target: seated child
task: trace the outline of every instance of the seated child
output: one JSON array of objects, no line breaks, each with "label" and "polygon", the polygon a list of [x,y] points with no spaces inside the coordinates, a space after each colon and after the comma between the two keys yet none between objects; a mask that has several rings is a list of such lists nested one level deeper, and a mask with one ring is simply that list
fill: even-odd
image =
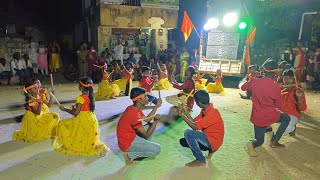
[{"label": "seated child", "polygon": [[158,77],[155,76],[151,78],[151,75],[150,68],[145,66],[143,67],[142,68],[142,78],[140,80],[140,87],[144,88],[147,92],[148,101],[151,102],[156,105],[157,103],[157,99],[156,97],[152,95],[152,90],[154,87],[154,85],[158,83]]},{"label": "seated child", "polygon": [[206,88],[207,92],[210,93],[216,93],[218,94],[223,92],[224,90],[224,88],[222,84],[222,71],[219,69],[218,69],[215,76],[210,75],[212,76],[210,77],[216,82],[212,83],[209,83]]},{"label": "seated child", "polygon": [[13,56],[14,60],[12,60],[10,64],[11,66],[11,71],[13,76],[19,76],[20,84],[21,84],[25,81],[27,81],[30,76],[30,72],[28,71],[26,61],[21,59],[20,58],[20,53],[16,52]]},{"label": "seated child", "polygon": [[95,107],[95,103],[93,89],[93,81],[88,76],[80,78],[78,87],[82,94],[76,98],[76,104],[70,108],[66,108],[62,105],[59,106],[60,110],[68,113],[74,116],[73,117],[64,119],[59,122],[57,129],[57,135],[53,143],[53,147],[59,152],[69,155],[78,156],[97,156],[95,155],[105,156],[110,149],[100,140],[100,131],[97,117],[94,113]]},{"label": "seated child", "polygon": [[58,114],[56,113],[44,112],[42,106],[43,106],[43,102],[39,95],[39,89],[38,84],[31,81],[26,84],[24,89],[25,93],[27,106],[26,107],[26,111],[22,119],[21,129],[14,132],[13,139],[16,140],[23,140],[26,142],[33,142],[51,138],[56,136],[56,130],[58,123],[60,119]]},{"label": "seated child", "polygon": [[192,77],[194,76],[195,72],[195,71],[194,67],[190,66],[189,66],[185,72],[186,81],[181,85],[178,83],[174,77],[172,77],[172,81],[173,87],[177,89],[182,90],[178,95],[178,97],[184,96],[188,97],[187,96],[191,93],[187,100],[187,106],[191,109],[193,108],[194,104],[194,98],[193,96],[195,92],[195,83]]},{"label": "seated child", "polygon": [[120,95],[120,90],[118,86],[118,85],[111,83],[110,75],[107,71],[107,64],[103,63],[99,64],[99,71],[101,71],[100,76],[98,88],[98,91],[94,94],[95,100],[105,100],[110,98],[114,99],[118,96]]},{"label": "seated child", "polygon": [[195,66],[196,73],[193,77],[193,78],[195,82],[195,86],[196,90],[200,90],[206,88],[206,81],[207,81],[206,79],[202,79],[204,75],[205,74],[201,75],[198,69],[198,66],[195,65],[194,68]]},{"label": "seated child", "polygon": [[[130,93],[130,98],[134,104],[126,108],[119,120],[117,127],[117,133],[118,145],[123,155],[126,164],[128,165],[132,164],[134,159],[140,158],[144,158],[158,155],[161,150],[161,146],[158,144],[150,141],[150,139],[155,130],[159,120],[160,120],[160,115],[155,115],[158,108],[163,104],[161,99],[158,100],[156,105],[150,113],[147,119],[142,111],[143,107],[148,104],[148,98],[145,89],[141,88],[133,88]],[[149,124],[149,127],[145,128],[142,123],[143,118],[145,122],[149,122],[154,119],[153,123]]]},{"label": "seated child", "polygon": [[160,90],[169,90],[170,88],[170,83],[168,77],[168,73],[166,67],[166,65],[164,64],[161,65],[161,68],[159,64],[156,65],[158,65],[159,73],[159,81],[157,85],[157,88]]},{"label": "seated child", "polygon": [[218,150],[221,146],[223,142],[224,136],[224,124],[221,116],[219,111],[210,103],[210,98],[208,93],[204,90],[200,90],[195,93],[194,98],[197,105],[202,109],[199,115],[195,118],[190,117],[189,108],[186,106],[179,106],[179,114],[183,119],[193,130],[186,129],[184,133],[184,138],[180,139],[181,146],[190,148],[196,159],[195,160],[185,165],[191,167],[206,166],[206,160],[201,151],[202,150],[208,150],[209,152],[207,159],[211,159],[214,152]]},{"label": "seated child", "polygon": [[120,79],[113,81],[113,84],[119,85],[118,86],[123,93],[124,91],[125,96],[129,96],[132,86],[132,81],[133,65],[130,61],[126,61],[125,64],[120,67],[121,79]]},{"label": "seated child", "polygon": [[0,61],[0,81],[1,81],[0,83],[5,85],[10,83],[9,82],[9,81],[12,75],[10,69],[10,64],[6,62],[7,61],[3,58],[1,58]]}]

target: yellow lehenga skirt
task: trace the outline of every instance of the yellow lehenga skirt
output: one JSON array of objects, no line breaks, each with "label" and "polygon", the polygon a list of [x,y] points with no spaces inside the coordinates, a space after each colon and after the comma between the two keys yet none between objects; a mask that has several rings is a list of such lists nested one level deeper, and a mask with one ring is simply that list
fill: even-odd
[{"label": "yellow lehenga skirt", "polygon": [[160,90],[158,89],[163,90],[169,90],[170,88],[170,83],[168,79],[169,78],[164,78],[162,79],[161,79],[155,87],[154,89],[157,89]]},{"label": "yellow lehenga skirt", "polygon": [[218,94],[224,92],[224,88],[221,82],[218,82],[214,83],[209,83],[206,88],[207,92],[210,93],[216,93]]},{"label": "yellow lehenga skirt", "polygon": [[206,89],[204,88],[206,88],[205,84],[206,86],[207,79],[200,79],[201,83],[197,81],[195,81],[195,86],[196,90]]},{"label": "yellow lehenga skirt", "polygon": [[40,110],[44,113],[49,113],[49,108],[44,102],[42,105],[42,110]]},{"label": "yellow lehenga skirt", "polygon": [[120,95],[120,90],[118,85],[117,84],[113,84],[106,80],[101,82],[100,82],[98,86],[98,91],[94,94],[95,100],[103,100],[108,99],[113,96],[115,97]]},{"label": "yellow lehenga skirt", "polygon": [[59,69],[61,67],[60,62],[60,57],[58,53],[52,53],[50,57],[50,63],[49,65],[50,69]]},{"label": "yellow lehenga skirt", "polygon": [[56,130],[58,123],[60,119],[59,114],[55,113],[47,113],[41,112],[41,114],[37,115],[32,112],[28,110],[27,110],[24,115],[22,119],[21,129],[14,132],[13,139],[16,140],[23,140],[27,142],[32,142],[39,141],[50,138],[54,137],[56,134]]},{"label": "yellow lehenga skirt", "polygon": [[104,143],[100,141],[100,135],[98,121],[95,114],[90,111],[82,111],[75,117],[61,120],[58,125],[57,130],[57,135],[53,143],[53,147],[59,152],[70,155],[79,156],[91,156],[98,155],[105,150],[109,151],[110,150]]},{"label": "yellow lehenga skirt", "polygon": [[[119,85],[118,86],[120,90],[121,91],[125,92],[126,91],[126,87],[127,83],[128,80],[123,78],[124,79],[120,79],[113,81],[113,84]],[[130,79],[129,82],[130,83],[129,86],[130,88],[129,93],[130,93],[132,86],[132,79]]]}]

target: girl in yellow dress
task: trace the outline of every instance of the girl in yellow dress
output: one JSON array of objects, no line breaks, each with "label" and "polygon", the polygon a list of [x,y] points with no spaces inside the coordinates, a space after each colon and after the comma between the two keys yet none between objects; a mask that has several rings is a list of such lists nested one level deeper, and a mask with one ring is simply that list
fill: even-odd
[{"label": "girl in yellow dress", "polygon": [[56,135],[56,130],[59,120],[59,114],[55,113],[43,112],[42,108],[43,102],[39,96],[39,90],[38,85],[32,81],[27,83],[24,89],[26,97],[27,104],[26,111],[22,119],[21,129],[14,132],[13,137],[14,140],[23,140],[26,142],[33,142],[51,138]]},{"label": "girl in yellow dress", "polygon": [[[35,78],[34,77],[33,82],[38,85],[39,91],[39,96],[43,103],[42,106],[42,112],[49,112],[49,108],[52,106],[53,100],[53,98],[50,94],[50,98],[48,101],[47,97],[47,94],[46,89],[41,88],[41,84],[42,85],[39,79]],[[51,90],[51,93],[54,94],[54,90]]]},{"label": "girl in yellow dress", "polygon": [[104,62],[104,64],[100,64],[99,69],[101,72],[102,70],[102,77],[99,83],[98,87],[98,91],[94,94],[95,100],[103,100],[111,98],[114,99],[118,96],[120,95],[120,90],[118,86],[119,85],[113,84],[110,82],[110,77],[107,71],[107,66]]},{"label": "girl in yellow dress", "polygon": [[159,81],[157,85],[155,86],[160,90],[169,90],[170,88],[170,83],[168,77],[168,72],[166,68],[166,65],[164,64],[161,65],[161,68],[158,62],[157,66],[158,64],[159,74]]},{"label": "girl in yellow dress", "polygon": [[219,69],[218,69],[215,76],[212,76],[211,74],[212,79],[215,80],[215,83],[210,83],[208,84],[206,89],[208,93],[216,93],[218,94],[224,91],[224,88],[222,84],[222,71]]},{"label": "girl in yellow dress", "polygon": [[60,60],[60,56],[55,47],[52,47],[52,51],[50,55],[50,63],[49,65],[51,72],[55,72],[59,71],[60,66],[61,68]]},{"label": "girl in yellow dress", "polygon": [[193,77],[193,78],[195,82],[195,86],[196,90],[200,90],[206,88],[205,83],[206,85],[207,79],[203,79],[204,73],[202,76],[198,70],[198,66],[194,66],[196,71],[196,73]]},{"label": "girl in yellow dress", "polygon": [[130,92],[132,88],[132,80],[133,68],[133,64],[131,62],[127,61],[123,66],[122,64],[121,71],[121,75],[122,75],[121,79],[120,79],[113,81],[113,84],[117,84],[121,91],[125,93],[125,96],[129,96]]},{"label": "girl in yellow dress", "polygon": [[96,155],[105,156],[109,149],[100,139],[100,135],[98,121],[94,112],[95,106],[93,88],[93,84],[92,80],[88,77],[82,77],[79,82],[79,90],[83,93],[76,98],[76,104],[70,109],[65,108],[63,105],[60,105],[60,109],[74,116],[73,118],[64,119],[59,122],[57,129],[57,135],[53,143],[53,147],[58,151],[69,155],[80,156],[92,156]]}]

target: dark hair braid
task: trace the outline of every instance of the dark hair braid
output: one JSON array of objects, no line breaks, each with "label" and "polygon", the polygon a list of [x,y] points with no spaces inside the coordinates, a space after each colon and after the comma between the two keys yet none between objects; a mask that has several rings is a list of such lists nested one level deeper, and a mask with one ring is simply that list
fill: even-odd
[{"label": "dark hair braid", "polygon": [[90,111],[94,112],[95,108],[95,101],[94,96],[93,87],[89,87],[88,89],[89,93],[90,105]]}]

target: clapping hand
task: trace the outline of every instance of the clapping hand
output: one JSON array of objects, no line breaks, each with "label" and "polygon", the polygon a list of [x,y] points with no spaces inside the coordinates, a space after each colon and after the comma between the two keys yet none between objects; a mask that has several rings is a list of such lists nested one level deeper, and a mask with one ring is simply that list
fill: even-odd
[{"label": "clapping hand", "polygon": [[154,118],[155,121],[159,121],[161,119],[161,115],[157,114],[156,114]]},{"label": "clapping hand", "polygon": [[157,100],[156,107],[159,108],[157,107],[161,107],[162,103],[162,99],[160,98],[158,99]]}]

